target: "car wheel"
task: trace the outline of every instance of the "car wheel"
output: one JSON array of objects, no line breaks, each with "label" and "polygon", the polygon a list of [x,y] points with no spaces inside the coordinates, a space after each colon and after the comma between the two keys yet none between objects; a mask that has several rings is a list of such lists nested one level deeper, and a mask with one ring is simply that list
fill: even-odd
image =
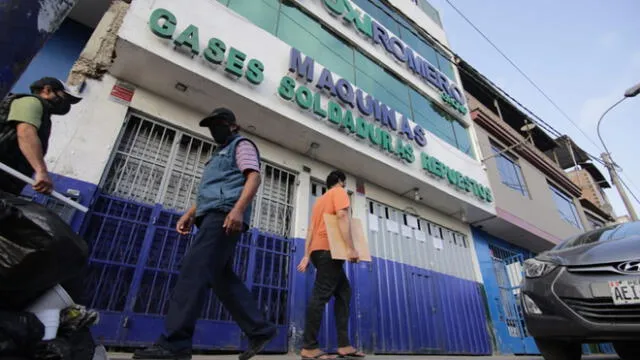
[{"label": "car wheel", "polygon": [[580,360],[582,356],[582,347],[581,343],[568,342],[557,340],[542,338],[534,338],[537,346],[545,360]]},{"label": "car wheel", "polygon": [[636,343],[632,342],[614,342],[613,345],[614,348],[619,357],[623,360],[633,360],[640,359],[640,349]]}]

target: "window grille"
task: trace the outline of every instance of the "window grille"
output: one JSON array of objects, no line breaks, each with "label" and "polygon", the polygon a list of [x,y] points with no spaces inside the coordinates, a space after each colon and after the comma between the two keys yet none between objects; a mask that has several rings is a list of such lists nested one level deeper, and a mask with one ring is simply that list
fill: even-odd
[{"label": "window grille", "polygon": [[[210,141],[199,138],[175,128],[132,113],[126,122],[103,183],[103,189],[108,194],[144,204],[160,204],[166,209],[184,211],[195,203],[199,185],[205,165],[215,149],[215,145]],[[262,162],[262,184],[255,199],[251,225],[258,228],[262,231],[282,236],[289,236],[292,223],[294,207],[293,202],[296,184],[296,174],[268,163]]]}]

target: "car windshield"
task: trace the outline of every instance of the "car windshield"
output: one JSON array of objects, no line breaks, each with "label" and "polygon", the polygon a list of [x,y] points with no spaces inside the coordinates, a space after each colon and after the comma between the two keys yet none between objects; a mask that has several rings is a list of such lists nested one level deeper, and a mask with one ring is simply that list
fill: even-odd
[{"label": "car windshield", "polygon": [[632,223],[619,224],[590,231],[583,233],[567,239],[556,246],[551,250],[562,250],[593,243],[621,239],[633,235],[640,235],[640,222],[630,222]]}]

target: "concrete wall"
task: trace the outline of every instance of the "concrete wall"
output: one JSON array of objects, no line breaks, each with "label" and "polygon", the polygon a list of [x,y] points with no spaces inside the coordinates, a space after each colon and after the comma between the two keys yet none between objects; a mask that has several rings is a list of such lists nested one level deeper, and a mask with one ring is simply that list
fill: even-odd
[{"label": "concrete wall", "polygon": [[[495,195],[496,207],[512,214],[533,226],[560,239],[565,238],[582,231],[563,220],[560,216],[548,185],[547,178],[540,170],[521,158],[517,158],[528,190],[528,197],[502,184],[495,157],[485,161],[490,183]],[[491,138],[485,129],[478,127],[476,128],[483,157],[493,154],[490,139],[505,149],[507,146]],[[584,212],[578,200],[573,200],[581,217],[580,221],[586,229],[587,227],[584,217]]]}]

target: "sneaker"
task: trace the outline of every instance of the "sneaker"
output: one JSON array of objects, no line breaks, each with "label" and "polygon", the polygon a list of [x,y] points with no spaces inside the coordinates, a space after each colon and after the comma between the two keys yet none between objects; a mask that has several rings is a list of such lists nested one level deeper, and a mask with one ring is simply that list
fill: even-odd
[{"label": "sneaker", "polygon": [[138,350],[134,352],[133,359],[146,360],[153,360],[157,359],[160,360],[164,359],[171,360],[191,360],[192,356],[190,352],[186,351],[177,353],[172,352],[158,345],[154,345],[144,349]]},{"label": "sneaker", "polygon": [[90,327],[99,322],[99,314],[97,311],[88,309],[86,307],[79,305],[73,305],[62,310],[60,316],[60,329],[74,331],[81,329]]},{"label": "sneaker", "polygon": [[255,356],[265,348],[267,344],[273,340],[276,335],[276,330],[270,335],[266,336],[249,340],[249,346],[247,350],[243,353],[239,355],[239,360],[247,360]]}]

